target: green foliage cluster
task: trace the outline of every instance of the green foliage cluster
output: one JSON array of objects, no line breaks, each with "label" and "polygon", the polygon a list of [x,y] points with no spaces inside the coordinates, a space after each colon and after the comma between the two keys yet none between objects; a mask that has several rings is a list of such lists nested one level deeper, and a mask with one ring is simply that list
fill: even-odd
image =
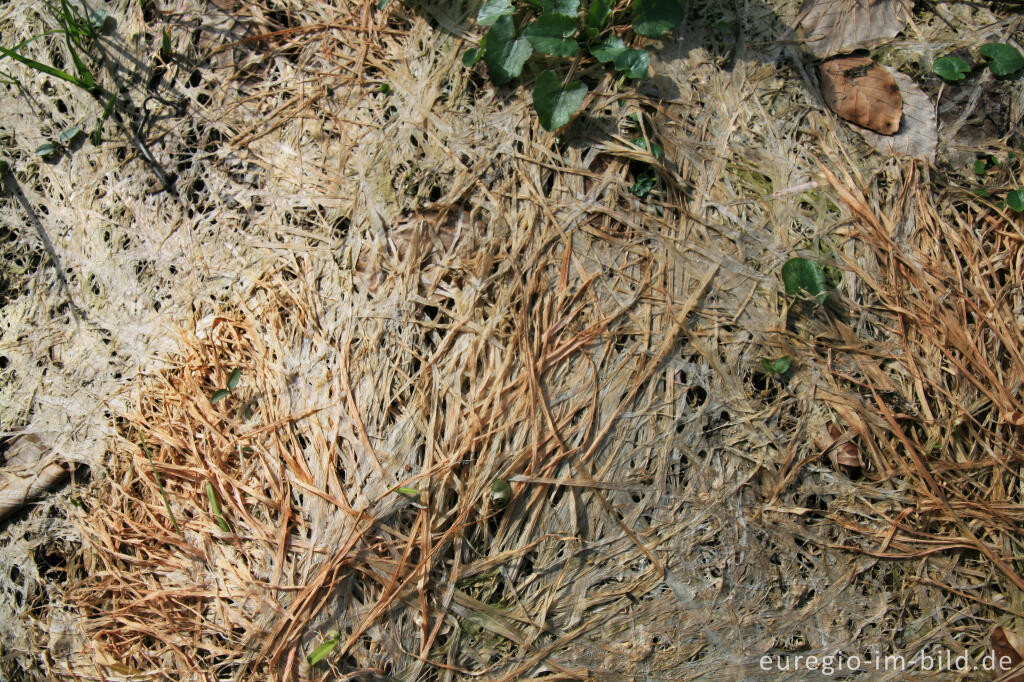
[{"label": "green foliage cluster", "polygon": [[[998,78],[1003,78],[1011,76],[1024,68],[1024,56],[1013,46],[1000,43],[987,43],[979,49],[980,55],[988,60],[987,65],[992,74]],[[965,79],[972,69],[971,65],[960,57],[951,55],[937,59],[933,64],[933,71],[947,82],[953,82]]]},{"label": "green foliage cluster", "polygon": [[[1019,177],[1024,170],[1024,164],[1016,153],[1010,152],[1005,160],[1001,160],[996,155],[974,161],[972,169],[974,174],[981,180],[988,178],[989,183],[994,180],[996,184],[1001,184],[1008,179],[1012,182]],[[997,203],[997,208],[1009,208],[1016,212],[1024,212],[1024,189],[1018,188],[1007,191],[1004,200]],[[978,196],[987,199],[992,197],[992,193],[986,187],[979,187],[972,191]],[[992,191],[1000,191],[999,188]],[[1003,184],[1003,189],[1007,185]]]},{"label": "green foliage cluster", "polygon": [[618,9],[615,0],[531,0],[485,0],[477,16],[478,24],[489,27],[478,48],[469,49],[463,56],[463,64],[469,68],[482,59],[493,83],[503,85],[519,77],[528,61],[535,55],[574,60],[573,69],[568,69],[565,76],[553,69],[543,70],[534,83],[533,102],[542,126],[549,131],[557,130],[568,123],[580,110],[588,92],[588,86],[580,81],[567,82],[568,74],[583,60],[594,60],[622,74],[624,78],[639,79],[648,75],[650,56],[647,50],[630,47],[616,29],[620,21],[631,20],[629,27],[635,35],[660,38],[681,23],[684,15],[678,0],[633,0],[628,9]]},{"label": "green foliage cluster", "polygon": [[[66,0],[60,0],[59,4],[43,3],[59,28],[34,36],[9,49],[0,45],[0,59],[7,57],[39,72],[46,74],[80,88],[98,98],[103,96],[92,70],[87,66],[84,56],[90,54],[94,42],[106,28],[111,20],[106,10],[100,9],[89,11],[83,2],[81,9]],[[75,69],[75,74],[24,56],[21,51],[27,44],[49,35],[63,35]],[[61,132],[58,140],[45,142],[36,149],[36,154],[44,158],[52,156],[62,148],[70,146],[82,133],[81,127],[74,125]],[[94,144],[100,144],[102,126],[111,113],[115,99],[111,96],[91,135]],[[16,84],[17,80],[12,74],[0,71],[0,79]]]}]

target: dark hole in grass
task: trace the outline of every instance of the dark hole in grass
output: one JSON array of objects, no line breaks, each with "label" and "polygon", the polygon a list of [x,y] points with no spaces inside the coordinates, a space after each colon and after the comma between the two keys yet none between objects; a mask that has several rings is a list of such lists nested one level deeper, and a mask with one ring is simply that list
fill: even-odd
[{"label": "dark hole in grass", "polygon": [[687,394],[687,403],[692,407],[700,407],[707,401],[707,392],[702,386],[695,386],[690,388]]}]

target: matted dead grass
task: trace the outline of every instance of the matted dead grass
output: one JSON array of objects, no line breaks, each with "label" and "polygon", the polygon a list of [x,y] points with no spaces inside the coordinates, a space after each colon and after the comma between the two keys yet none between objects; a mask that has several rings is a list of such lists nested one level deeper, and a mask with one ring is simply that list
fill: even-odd
[{"label": "matted dead grass", "polygon": [[[41,110],[53,131],[96,114],[91,99],[41,84],[0,123],[18,184],[64,261],[77,321],[21,203],[0,206],[23,270],[8,270],[2,333],[2,429],[52,435],[53,455],[90,466],[91,474],[8,524],[0,557],[2,673],[23,679],[777,679],[760,665],[762,655],[914,655],[940,648],[981,658],[996,623],[1013,632],[1024,614],[1021,574],[1022,219],[973,196],[965,160],[978,153],[1005,155],[1022,115],[1020,91],[988,80],[950,96],[936,167],[878,157],[821,106],[808,65],[785,25],[797,13],[793,3],[693,4],[677,40],[658,49],[654,78],[637,94],[594,69],[588,115],[558,139],[539,129],[526,90],[494,88],[458,60],[476,36],[468,3],[436,7],[396,1],[380,12],[375,3],[265,4],[176,2],[145,12],[126,2],[110,7],[119,24],[108,45],[137,104],[144,99],[146,66],[167,27],[178,53],[161,95],[189,101],[187,115],[154,106],[153,153],[176,174],[180,199],[166,195],[123,139],[80,149],[49,165],[34,159]],[[963,48],[1012,33],[1019,19],[957,4],[920,12],[887,61],[916,75],[935,46]],[[841,314],[790,308],[777,273],[794,253],[830,262],[845,306]],[[643,201],[628,190],[647,154],[629,142],[640,134],[664,144],[660,191]],[[24,2],[9,6],[0,24],[17,41],[41,31],[40,16]],[[785,382],[763,376],[758,361],[783,355],[795,358]],[[315,667],[305,657],[334,631],[340,643]],[[495,506],[489,488],[498,477],[512,482],[512,502]],[[993,92],[1006,100],[980,122],[969,110]],[[732,49],[716,21],[740,28],[745,41]],[[212,401],[238,367],[241,379],[227,397]],[[973,29],[954,36],[943,17]]]}]

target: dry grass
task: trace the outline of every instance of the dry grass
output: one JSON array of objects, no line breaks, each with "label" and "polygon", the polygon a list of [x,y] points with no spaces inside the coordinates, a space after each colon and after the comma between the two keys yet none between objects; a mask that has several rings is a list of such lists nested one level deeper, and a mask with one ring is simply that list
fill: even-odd
[{"label": "dry grass", "polygon": [[[154,178],[122,142],[80,151],[52,166],[35,161],[28,133],[39,112],[23,102],[3,127],[20,181],[70,270],[70,290],[86,319],[72,320],[53,272],[11,273],[3,320],[3,429],[57,430],[68,460],[90,463],[93,476],[9,525],[0,565],[4,673],[40,679],[776,679],[758,666],[763,654],[914,654],[939,647],[980,657],[996,622],[1013,631],[1024,614],[1021,551],[1022,220],[966,192],[963,157],[1001,152],[1021,112],[1018,94],[1002,111],[1001,137],[968,143],[970,114],[946,125],[936,168],[880,158],[820,107],[809,70],[784,27],[793,3],[695,6],[678,42],[659,51],[654,81],[636,94],[593,68],[588,116],[559,140],[539,129],[525,90],[493,88],[457,59],[477,35],[459,2],[434,10],[395,1],[383,12],[370,3],[176,5],[144,15],[126,3],[113,8],[121,37],[144,33],[143,61],[170,26],[180,53],[164,87],[191,104],[185,117],[162,111],[151,134],[159,161],[177,172],[181,199],[143,190]],[[828,261],[840,278],[843,314],[790,307],[777,271],[795,252]],[[628,141],[639,134],[663,142],[659,193],[642,201],[629,192],[639,163],[654,160]],[[922,10],[891,63],[927,45],[960,45],[941,19]],[[985,9],[940,7],[981,34],[1009,29]],[[1,207],[22,253],[31,251],[33,229],[13,201]],[[785,382],[758,373],[759,360],[789,354],[795,367]],[[341,633],[336,649],[312,669],[304,659],[333,629]],[[720,18],[742,25],[746,43],[733,52],[715,27]],[[512,481],[513,502],[499,509],[488,492],[498,477]],[[87,100],[63,94],[69,120],[94,115]],[[230,397],[210,402],[236,367],[243,378]]]}]

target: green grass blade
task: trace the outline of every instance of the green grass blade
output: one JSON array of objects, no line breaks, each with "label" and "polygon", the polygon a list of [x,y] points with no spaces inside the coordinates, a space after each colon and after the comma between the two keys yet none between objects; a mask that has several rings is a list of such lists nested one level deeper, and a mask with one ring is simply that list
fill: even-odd
[{"label": "green grass blade", "polygon": [[167,497],[160,477],[158,473],[150,451],[144,442],[140,441],[140,445],[147,457],[151,465],[155,479],[158,485],[159,492],[162,498],[176,532],[184,538],[184,535],[176,520]]},{"label": "green grass blade", "polygon": [[66,72],[46,64],[31,59],[0,46],[0,53],[13,59],[33,69],[60,79],[89,91],[93,89],[94,85],[90,86],[80,79]]}]

